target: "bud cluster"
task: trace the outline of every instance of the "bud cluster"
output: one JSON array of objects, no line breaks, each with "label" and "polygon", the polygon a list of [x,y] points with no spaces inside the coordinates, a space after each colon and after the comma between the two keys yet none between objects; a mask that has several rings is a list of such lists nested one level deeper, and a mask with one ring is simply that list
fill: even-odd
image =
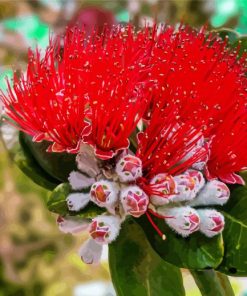
[{"label": "bud cluster", "polygon": [[[160,173],[148,179],[143,176],[142,165],[142,161],[136,156],[129,154],[123,154],[116,162],[115,166],[106,165],[105,167],[98,163],[96,158],[91,155],[91,164],[95,170],[86,171],[87,166],[83,166],[84,159],[83,155],[78,154],[77,160],[78,166],[81,172],[72,172],[69,177],[70,184],[74,192],[68,195],[66,200],[69,211],[77,212],[86,207],[89,202],[94,202],[97,206],[105,209],[105,213],[90,220],[80,222],[71,217],[64,218],[59,217],[58,224],[61,231],[75,233],[86,229],[91,237],[80,249],[80,256],[85,263],[98,263],[102,252],[102,245],[110,243],[116,239],[120,230],[121,224],[128,215],[138,218],[148,211],[152,214],[164,219],[167,225],[179,234],[184,237],[188,236],[194,232],[199,231],[210,238],[218,234],[224,229],[224,217],[216,210],[204,207],[207,206],[222,205],[227,202],[230,195],[230,191],[226,185],[220,181],[214,180],[206,182],[203,175],[199,170],[193,169],[189,169],[181,174],[173,176],[166,173]],[[84,193],[86,188],[88,193]]]}]

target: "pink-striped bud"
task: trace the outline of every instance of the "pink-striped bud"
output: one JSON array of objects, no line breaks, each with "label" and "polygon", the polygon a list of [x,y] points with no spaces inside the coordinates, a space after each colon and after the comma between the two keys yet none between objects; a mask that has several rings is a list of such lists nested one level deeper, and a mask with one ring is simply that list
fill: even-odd
[{"label": "pink-striped bud", "polygon": [[108,244],[115,240],[119,234],[121,222],[119,218],[116,216],[110,216],[102,215],[93,219],[91,223],[89,228],[89,232],[92,238],[99,244]]},{"label": "pink-striped bud", "polygon": [[94,239],[89,239],[82,245],[78,253],[81,258],[82,261],[87,264],[93,264],[95,265],[99,263],[102,255],[103,246],[98,244]]},{"label": "pink-striped bud", "polygon": [[120,181],[125,182],[129,182],[134,181],[138,178],[142,176],[142,163],[140,159],[137,157],[129,154],[125,156],[124,156],[117,162],[116,169],[116,173],[118,174]]},{"label": "pink-striped bud", "polygon": [[207,209],[201,209],[203,210],[198,210],[198,213],[200,217],[201,222],[200,225],[200,231],[208,237],[212,237],[222,232],[224,228],[225,223],[224,221],[224,217],[222,214],[215,210]]},{"label": "pink-striped bud", "polygon": [[129,186],[121,190],[120,197],[121,202],[125,213],[131,215],[135,217],[139,217],[145,213],[146,212],[149,201],[149,199],[145,192],[140,188],[137,186]]},{"label": "pink-striped bud", "polygon": [[118,189],[115,183],[106,180],[102,180],[93,184],[91,188],[90,195],[91,201],[92,201],[98,205],[98,206],[107,208],[112,213],[116,212],[115,211],[115,206],[118,199]]},{"label": "pink-striped bud", "polygon": [[195,197],[195,182],[192,177],[188,174],[182,174],[174,177],[174,179],[177,185],[177,191],[173,198],[172,199],[173,202],[190,201],[191,200]]},{"label": "pink-striped bud", "polygon": [[66,216],[67,217],[58,216],[57,221],[58,226],[60,231],[66,233],[71,233],[73,234],[85,231],[89,226],[89,221],[86,219],[84,219],[76,217]]},{"label": "pink-striped bud", "polygon": [[175,180],[174,179],[171,175],[165,174],[159,174],[152,178],[150,182],[150,186],[152,189],[153,194],[150,197],[150,201],[153,205],[157,206],[161,206],[166,204],[175,197],[174,194],[175,194],[177,189]]},{"label": "pink-striped bud", "polygon": [[190,207],[177,207],[175,208],[171,208],[166,210],[165,215],[169,217],[170,218],[165,218],[166,223],[174,230],[179,234],[183,236],[183,237],[187,237],[188,236],[199,229],[200,219],[198,214],[196,210]]},{"label": "pink-striped bud", "polygon": [[193,200],[192,204],[195,205],[222,205],[226,203],[229,199],[230,195],[230,191],[226,184],[220,181],[216,180],[212,180],[206,184],[197,197]]}]

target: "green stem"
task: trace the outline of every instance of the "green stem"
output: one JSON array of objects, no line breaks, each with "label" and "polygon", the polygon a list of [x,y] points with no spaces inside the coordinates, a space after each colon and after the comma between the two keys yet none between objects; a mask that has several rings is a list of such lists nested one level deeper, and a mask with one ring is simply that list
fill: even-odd
[{"label": "green stem", "polygon": [[235,295],[230,283],[229,279],[226,275],[222,274],[219,273],[213,270],[206,270],[202,271],[190,270],[191,273],[202,295],[203,296],[233,296]]}]

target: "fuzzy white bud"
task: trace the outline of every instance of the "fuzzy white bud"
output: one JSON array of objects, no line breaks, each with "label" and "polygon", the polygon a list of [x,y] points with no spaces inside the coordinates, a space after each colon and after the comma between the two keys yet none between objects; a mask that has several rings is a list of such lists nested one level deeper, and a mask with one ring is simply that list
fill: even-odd
[{"label": "fuzzy white bud", "polygon": [[93,264],[95,265],[99,263],[102,255],[103,246],[98,244],[95,240],[90,238],[82,245],[78,253],[81,258],[82,261],[87,264]]},{"label": "fuzzy white bud", "polygon": [[116,165],[116,173],[118,174],[120,181],[125,182],[129,182],[134,181],[138,178],[142,176],[142,163],[140,159],[137,157],[129,154],[120,158]]},{"label": "fuzzy white bud", "polygon": [[165,174],[159,174],[157,175],[151,179],[150,183],[150,187],[151,187],[153,192],[155,193],[150,196],[150,201],[153,205],[157,206],[161,206],[169,203],[175,196],[174,194],[176,193],[177,189],[176,183],[174,179],[171,175]]},{"label": "fuzzy white bud", "polygon": [[165,218],[165,221],[171,228],[184,237],[188,236],[199,229],[200,219],[198,214],[196,210],[190,207],[173,207],[175,208],[171,208],[164,211],[162,213],[169,217]]},{"label": "fuzzy white bud", "polygon": [[121,203],[126,214],[127,214],[131,215],[135,217],[139,217],[145,213],[146,212],[149,201],[149,199],[145,192],[139,187],[137,186],[128,186],[121,190],[120,197]]},{"label": "fuzzy white bud", "polygon": [[108,209],[110,213],[115,213],[115,210],[116,204],[118,200],[118,189],[117,184],[114,183],[106,180],[102,180],[97,182],[92,185],[90,193],[90,197],[91,201],[98,205],[100,207],[104,207]]},{"label": "fuzzy white bud", "polygon": [[200,192],[198,196],[192,201],[191,205],[222,205],[226,203],[229,199],[230,195],[230,191],[226,184],[220,181],[216,180],[213,180],[208,182]]},{"label": "fuzzy white bud", "polygon": [[187,201],[191,201],[195,196],[195,183],[192,177],[188,174],[182,174],[180,175],[174,176],[174,179],[176,183],[177,187],[176,186],[177,189],[176,194],[172,197],[171,201],[176,202]]},{"label": "fuzzy white bud", "polygon": [[88,227],[89,225],[89,221],[86,219],[84,219],[76,217],[66,216],[67,217],[58,216],[57,221],[58,226],[60,231],[66,233],[73,233],[73,234],[85,231]]},{"label": "fuzzy white bud", "polygon": [[70,193],[66,199],[67,205],[69,210],[72,211],[80,211],[82,209],[88,204],[89,200],[89,194],[79,193]]},{"label": "fuzzy white bud", "polygon": [[91,223],[89,228],[89,232],[92,238],[99,244],[108,244],[115,240],[117,237],[119,233],[121,224],[121,221],[119,217],[110,215],[106,216],[107,215],[102,215],[93,219]]},{"label": "fuzzy white bud", "polygon": [[224,221],[224,217],[222,214],[215,210],[211,209],[201,209],[203,210],[198,210],[198,213],[200,217],[201,222],[200,225],[200,231],[208,237],[212,237],[222,232],[224,228],[225,223]]},{"label": "fuzzy white bud", "polygon": [[72,171],[70,174],[68,179],[71,186],[73,190],[80,190],[84,188],[90,187],[94,182],[95,181],[94,178],[91,178],[84,175],[79,172],[75,171]]}]

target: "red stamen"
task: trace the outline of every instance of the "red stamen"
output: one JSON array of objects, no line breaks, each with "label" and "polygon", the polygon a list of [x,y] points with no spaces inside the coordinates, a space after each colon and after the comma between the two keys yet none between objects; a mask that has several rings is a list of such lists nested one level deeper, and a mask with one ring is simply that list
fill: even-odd
[{"label": "red stamen", "polygon": [[162,239],[163,240],[167,239],[166,238],[165,234],[163,234],[156,224],[154,222],[148,212],[146,212],[146,215],[149,221],[153,227]]}]

